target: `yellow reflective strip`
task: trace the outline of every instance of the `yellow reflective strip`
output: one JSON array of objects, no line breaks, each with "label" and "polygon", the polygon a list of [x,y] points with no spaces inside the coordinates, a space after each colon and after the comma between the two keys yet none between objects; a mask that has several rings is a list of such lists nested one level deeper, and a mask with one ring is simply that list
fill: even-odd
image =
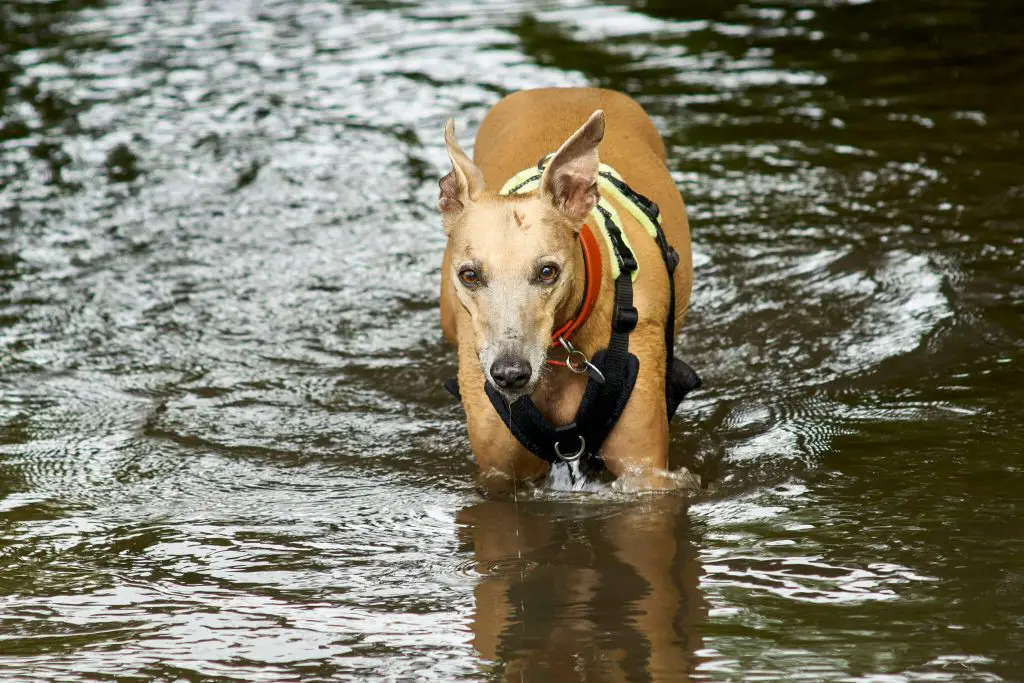
[{"label": "yellow reflective strip", "polygon": [[[657,239],[657,231],[654,224],[638,205],[631,200],[606,178],[599,176],[599,185],[605,193],[612,196],[620,205],[624,206],[633,218],[644,227],[645,231],[650,235],[652,239]],[[621,176],[611,167],[605,164],[601,164],[601,171],[607,172],[618,180],[622,181]]]},{"label": "yellow reflective strip", "polygon": [[[652,238],[656,238],[657,233],[654,225],[645,213],[606,178],[599,176],[598,180],[602,195],[599,200],[599,206],[608,212],[614,225],[618,228],[624,244],[633,252],[633,249],[619,214],[615,207],[606,197],[611,197],[615,202],[624,207],[635,220],[640,223]],[[512,176],[501,188],[500,194],[506,195],[514,188],[523,185],[516,190],[516,194],[533,192],[538,188],[540,178],[524,184],[529,178],[538,174],[537,167],[531,167]],[[618,261],[614,256],[615,252],[612,240],[606,229],[603,215],[595,208],[592,212],[590,218],[596,228],[598,233],[605,241],[611,258],[612,278],[617,278],[621,272]],[[621,176],[611,167],[601,163],[600,171],[608,173],[617,179],[622,180]],[[631,274],[634,282],[638,276],[639,268]]]},{"label": "yellow reflective strip", "polygon": [[[537,168],[528,168],[516,174],[506,182],[504,186],[500,190],[499,194],[506,195],[514,188],[538,173]],[[529,192],[535,190],[539,184],[539,177],[538,179],[525,185],[517,190],[517,193]]]}]

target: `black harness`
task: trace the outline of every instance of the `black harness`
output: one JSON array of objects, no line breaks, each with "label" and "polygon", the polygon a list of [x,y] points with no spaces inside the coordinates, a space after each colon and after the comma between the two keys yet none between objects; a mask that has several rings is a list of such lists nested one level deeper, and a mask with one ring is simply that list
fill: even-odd
[{"label": "black harness", "polygon": [[[511,404],[489,382],[485,382],[485,391],[493,406],[513,435],[525,448],[552,465],[561,462],[579,462],[580,472],[585,476],[595,473],[603,467],[599,451],[628,403],[639,372],[639,359],[629,351],[629,336],[638,323],[638,313],[633,304],[633,276],[638,264],[610,213],[598,205],[620,272],[614,283],[614,304],[611,333],[607,348],[595,354],[589,361],[603,374],[603,383],[590,374],[577,413],[571,423],[555,427],[543,416],[529,397],[523,397]],[[702,384],[700,378],[684,361],[674,357],[675,297],[673,278],[680,256],[668,243],[659,221],[660,212],[656,204],[611,174],[602,171],[600,175],[612,184],[651,220],[669,279],[669,306],[665,326],[666,363],[665,367],[667,412],[670,422],[685,395]],[[459,397],[458,384],[453,378],[444,384],[454,396]],[[538,175],[523,182],[520,187],[540,178],[543,168],[544,159],[538,165]]]}]

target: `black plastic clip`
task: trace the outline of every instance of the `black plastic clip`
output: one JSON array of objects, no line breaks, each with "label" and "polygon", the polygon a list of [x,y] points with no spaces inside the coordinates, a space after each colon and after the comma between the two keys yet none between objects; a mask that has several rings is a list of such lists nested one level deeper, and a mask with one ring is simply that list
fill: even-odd
[{"label": "black plastic clip", "polygon": [[636,328],[639,318],[637,309],[632,306],[624,307],[620,306],[615,308],[612,324],[615,331],[621,333],[627,333],[631,332]]},{"label": "black plastic clip", "polygon": [[627,251],[620,256],[620,268],[628,273],[632,273],[638,269],[638,263],[632,253]]},{"label": "black plastic clip", "polygon": [[668,245],[665,256],[666,264],[669,275],[671,277],[679,264],[680,260],[678,252],[672,247]]}]

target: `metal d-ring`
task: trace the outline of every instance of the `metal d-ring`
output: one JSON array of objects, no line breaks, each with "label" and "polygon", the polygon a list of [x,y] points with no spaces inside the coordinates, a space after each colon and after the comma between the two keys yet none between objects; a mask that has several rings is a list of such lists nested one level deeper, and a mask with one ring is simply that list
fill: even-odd
[{"label": "metal d-ring", "polygon": [[556,455],[562,462],[570,463],[578,461],[585,451],[586,447],[586,443],[583,436],[579,435],[580,446],[578,451],[575,453],[570,455],[566,455],[561,452],[559,441],[554,443],[554,450]]},{"label": "metal d-ring", "polygon": [[589,360],[585,354],[577,349],[567,340],[563,337],[559,336],[558,341],[567,353],[565,364],[574,374],[582,374],[586,373]]},{"label": "metal d-ring", "polygon": [[559,335],[558,340],[567,353],[565,364],[570,371],[576,374],[586,374],[597,383],[602,384],[606,381],[603,374],[589,359],[585,354],[577,349],[567,340],[563,337]]}]

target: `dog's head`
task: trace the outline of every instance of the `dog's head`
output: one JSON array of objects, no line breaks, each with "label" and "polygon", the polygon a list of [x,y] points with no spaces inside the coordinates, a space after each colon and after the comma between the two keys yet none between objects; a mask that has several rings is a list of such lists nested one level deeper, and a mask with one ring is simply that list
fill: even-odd
[{"label": "dog's head", "polygon": [[486,189],[482,173],[455,142],[454,120],[446,124],[445,139],[453,170],[440,181],[439,207],[449,239],[453,287],[472,320],[476,350],[486,379],[511,401],[532,392],[540,378],[557,316],[569,310],[578,268],[575,246],[584,221],[599,200],[597,181],[599,167],[598,146],[604,135],[604,113],[599,109],[563,144],[547,164],[536,192],[525,196],[500,196]]}]

